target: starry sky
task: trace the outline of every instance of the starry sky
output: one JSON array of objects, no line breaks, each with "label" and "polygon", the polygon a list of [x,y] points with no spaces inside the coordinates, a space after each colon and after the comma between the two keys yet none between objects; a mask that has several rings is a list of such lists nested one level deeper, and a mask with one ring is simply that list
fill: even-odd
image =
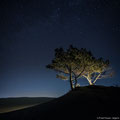
[{"label": "starry sky", "polygon": [[[64,94],[70,90],[70,86],[68,81],[63,81],[56,78],[56,73],[53,71],[45,68],[46,65],[50,63],[54,56],[54,49],[60,47],[67,48],[71,44],[78,48],[85,48],[91,51],[95,57],[102,57],[105,59],[110,59],[111,65],[115,71],[115,75],[111,78],[106,79],[98,80],[96,84],[110,86],[120,86],[120,53],[120,0],[1,0],[0,3],[0,97],[17,97],[34,96],[32,97],[41,96],[49,96],[56,97],[60,96]],[[87,80],[83,79],[78,80],[82,86],[88,85]]]}]

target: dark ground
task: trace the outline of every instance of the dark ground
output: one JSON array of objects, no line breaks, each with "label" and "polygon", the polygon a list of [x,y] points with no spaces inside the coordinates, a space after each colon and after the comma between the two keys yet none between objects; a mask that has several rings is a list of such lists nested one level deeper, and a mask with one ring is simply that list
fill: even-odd
[{"label": "dark ground", "polygon": [[55,98],[45,97],[18,97],[16,98],[0,98],[0,113],[3,113],[17,110],[22,109],[33,106],[47,102],[54,99]]},{"label": "dark ground", "polygon": [[118,87],[113,87],[95,86],[85,86],[87,87],[82,87],[78,88],[73,91],[71,91],[65,95],[59,98],[53,100],[49,102],[29,108],[12,112],[11,112],[4,114],[0,114],[0,120],[40,120],[51,119],[49,120],[56,119],[54,120],[63,119],[71,119],[76,120],[74,119],[81,120],[93,120],[98,118],[96,117],[109,117],[110,119],[114,119],[111,117],[116,117],[120,119],[120,110],[119,112],[120,104],[120,88]]}]

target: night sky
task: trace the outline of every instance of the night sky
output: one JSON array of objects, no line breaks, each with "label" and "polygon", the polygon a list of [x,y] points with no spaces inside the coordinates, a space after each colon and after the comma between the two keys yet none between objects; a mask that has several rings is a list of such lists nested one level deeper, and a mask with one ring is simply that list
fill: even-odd
[{"label": "night sky", "polygon": [[[56,78],[56,72],[48,69],[47,70],[45,66],[50,63],[54,56],[54,49],[60,47],[67,48],[71,44],[78,48],[86,48],[92,52],[95,57],[102,57],[105,59],[110,59],[111,65],[115,71],[115,75],[111,78],[106,79],[98,80],[96,84],[100,85],[113,86],[120,86],[120,27],[120,0],[0,0],[0,97],[9,97],[40,96],[50,96],[57,97],[64,94],[70,90],[70,86],[68,81],[64,81]],[[78,80],[82,86],[88,85],[87,79]]]}]

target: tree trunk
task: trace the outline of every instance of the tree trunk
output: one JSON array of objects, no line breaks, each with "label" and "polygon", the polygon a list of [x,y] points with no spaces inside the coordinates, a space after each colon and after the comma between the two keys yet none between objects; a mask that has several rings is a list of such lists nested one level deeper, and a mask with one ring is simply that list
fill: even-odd
[{"label": "tree trunk", "polygon": [[91,79],[87,78],[90,85],[94,85],[94,83],[92,83]]},{"label": "tree trunk", "polygon": [[93,84],[95,84],[95,83],[99,78],[101,75],[101,73],[99,73],[99,74],[94,81]]},{"label": "tree trunk", "polygon": [[77,85],[77,77],[75,77],[75,88]]},{"label": "tree trunk", "polygon": [[90,85],[94,85],[94,83],[90,82]]},{"label": "tree trunk", "polygon": [[72,72],[70,68],[70,84],[71,90],[73,90],[73,86],[72,79]]}]

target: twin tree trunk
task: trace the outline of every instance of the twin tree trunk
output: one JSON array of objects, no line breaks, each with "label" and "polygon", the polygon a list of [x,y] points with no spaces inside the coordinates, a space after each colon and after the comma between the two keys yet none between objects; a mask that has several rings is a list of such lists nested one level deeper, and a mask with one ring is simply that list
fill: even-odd
[{"label": "twin tree trunk", "polygon": [[[69,71],[70,75],[69,73],[70,76],[69,77],[71,90],[73,90],[74,89],[72,79],[72,72],[71,67]],[[88,77],[87,79],[90,85],[94,85],[97,80],[101,74],[100,73],[92,83],[92,80]],[[75,88],[77,84],[77,77],[75,77]]]},{"label": "twin tree trunk", "polygon": [[75,77],[75,86],[73,86],[72,77],[72,70],[70,69],[69,73],[70,71],[70,76],[69,77],[71,90],[73,90],[77,85],[77,77]]},{"label": "twin tree trunk", "polygon": [[94,85],[99,78],[101,74],[100,72],[99,74],[93,82],[90,78],[87,78],[88,81],[90,85]]},{"label": "twin tree trunk", "polygon": [[90,85],[94,85],[94,83],[90,80],[92,79],[87,78],[88,81]]}]

